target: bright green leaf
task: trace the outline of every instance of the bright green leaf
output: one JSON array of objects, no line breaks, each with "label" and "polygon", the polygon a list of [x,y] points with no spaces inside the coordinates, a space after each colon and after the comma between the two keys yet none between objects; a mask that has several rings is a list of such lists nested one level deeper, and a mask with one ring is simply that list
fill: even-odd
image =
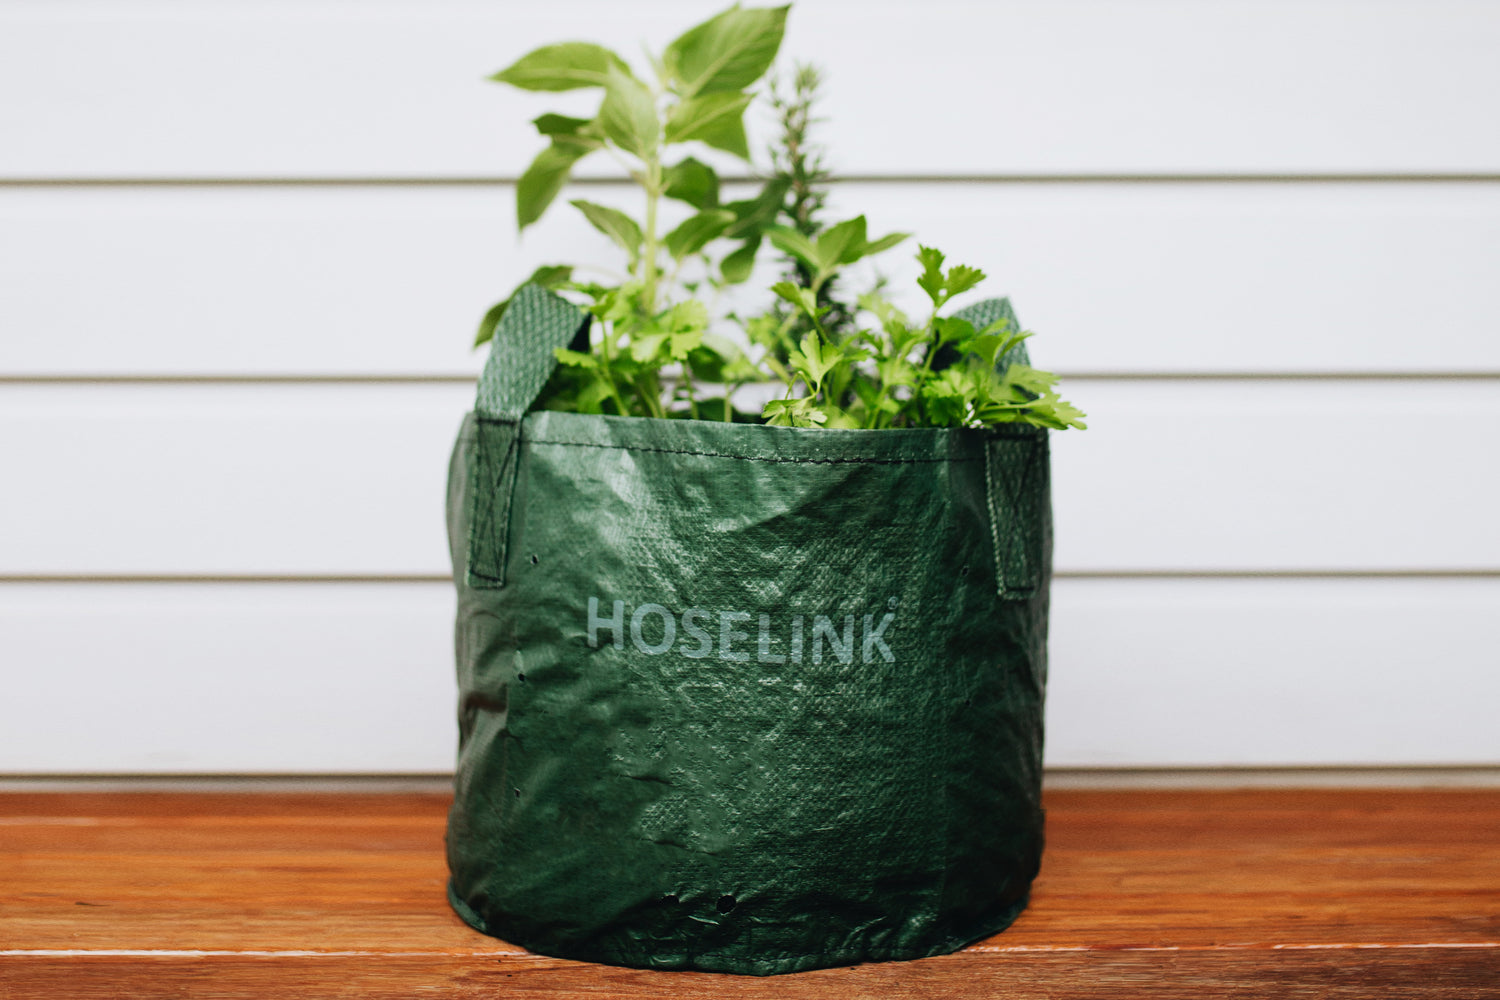
[{"label": "bright green leaf", "polygon": [[492,339],[494,332],[518,290],[528,284],[536,284],[548,289],[558,288],[571,280],[573,268],[568,265],[545,265],[538,268],[504,300],[494,306],[486,313],[479,326],[473,346],[477,347]]},{"label": "bright green leaf", "polygon": [[644,364],[651,360],[654,356],[666,342],[668,337],[667,333],[657,333],[637,337],[632,343],[630,349],[631,356],[635,361]]},{"label": "bright green leaf", "polygon": [[866,235],[866,218],[862,215],[832,226],[818,236],[816,245],[817,269],[827,272],[835,271],[841,263],[850,263],[859,259]]},{"label": "bright green leaf", "polygon": [[814,270],[819,269],[819,256],[817,247],[805,236],[796,230],[786,226],[776,225],[765,227],[765,233],[775,247],[796,258]]},{"label": "bright green leaf", "polygon": [[562,348],[556,348],[553,353],[558,362],[566,366],[587,369],[593,369],[598,367],[599,361],[594,355]]},{"label": "bright green leaf", "polygon": [[576,118],[553,113],[548,113],[538,117],[532,121],[539,133],[545,136],[575,136],[579,131],[592,123],[590,119]]},{"label": "bright green leaf", "polygon": [[815,319],[819,313],[816,296],[811,290],[787,281],[775,283],[770,290],[783,299],[803,310],[806,314]]},{"label": "bright green leaf", "polygon": [[673,143],[697,140],[746,159],[750,156],[743,121],[743,114],[753,95],[736,92],[725,92],[709,94],[685,100],[674,107],[665,126],[666,142]]},{"label": "bright green leaf", "polygon": [[918,279],[918,284],[928,295],[935,305],[941,305],[943,298],[943,287],[944,283],[941,266],[946,256],[936,249],[920,245],[916,258],[923,268],[923,273]]},{"label": "bright green leaf", "polygon": [[620,57],[608,49],[591,43],[570,42],[541,47],[529,53],[507,68],[492,75],[489,79],[533,91],[565,91],[579,88],[604,86],[611,71],[629,73],[628,67]]},{"label": "bright green leaf", "polygon": [[741,90],[758,80],[770,67],[782,41],[788,7],[743,9],[736,5],[679,36],[664,51],[664,61],[682,96]]},{"label": "bright green leaf", "polygon": [[946,293],[946,298],[952,298],[976,286],[986,279],[986,275],[981,270],[963,265],[956,265],[949,270],[944,280],[944,286]]},{"label": "bright green leaf", "polygon": [[664,244],[674,260],[679,260],[698,251],[725,231],[734,220],[733,212],[722,209],[710,209],[690,217],[664,237]]},{"label": "bright green leaf", "polygon": [[790,178],[774,178],[767,181],[756,198],[728,203],[724,207],[736,213],[736,221],[725,234],[726,239],[760,239],[767,228],[774,225],[790,186]]},{"label": "bright green leaf", "polygon": [[689,156],[678,163],[666,168],[663,175],[665,196],[687,203],[700,210],[718,207],[719,179],[713,168]]},{"label": "bright green leaf", "polygon": [[541,151],[518,181],[516,195],[518,229],[522,230],[538,220],[568,181],[572,167],[586,153],[570,147],[564,148],[555,143]]},{"label": "bright green leaf", "polygon": [[907,239],[912,234],[899,232],[889,234],[877,240],[869,242],[864,247],[862,256],[867,257],[881,253],[897,245]]},{"label": "bright green leaf", "polygon": [[611,66],[607,74],[605,98],[600,110],[599,119],[604,134],[619,147],[643,159],[649,159],[658,147],[660,127],[654,100],[649,90],[627,73]]},{"label": "bright green leaf", "polygon": [[479,325],[473,345],[476,348],[491,340],[498,325],[509,305],[511,300],[507,299],[493,306],[486,312]]},{"label": "bright green leaf", "polygon": [[569,203],[579,209],[593,226],[628,252],[633,260],[639,255],[644,240],[642,232],[638,224],[624,213],[612,208],[583,200],[574,200]]},{"label": "bright green leaf", "polygon": [[752,273],[761,240],[758,236],[743,243],[740,248],[723,258],[720,265],[721,274],[725,283],[738,284],[748,280]]}]

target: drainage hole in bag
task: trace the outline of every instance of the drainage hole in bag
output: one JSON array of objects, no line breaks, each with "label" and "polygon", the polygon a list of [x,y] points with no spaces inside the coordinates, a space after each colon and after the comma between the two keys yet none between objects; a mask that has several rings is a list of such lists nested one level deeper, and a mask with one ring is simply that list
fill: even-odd
[{"label": "drainage hole in bag", "polygon": [[536,565],[539,563],[539,559],[537,555],[534,554],[530,556],[530,561],[532,565]]},{"label": "drainage hole in bag", "polygon": [[717,910],[722,914],[727,914],[735,908],[737,902],[734,896],[726,894],[720,897],[716,905]]}]

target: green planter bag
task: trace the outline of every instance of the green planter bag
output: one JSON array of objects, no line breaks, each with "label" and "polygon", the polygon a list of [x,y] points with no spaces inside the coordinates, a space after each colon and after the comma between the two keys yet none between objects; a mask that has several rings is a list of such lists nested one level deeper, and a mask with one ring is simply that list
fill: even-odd
[{"label": "green planter bag", "polygon": [[[587,316],[562,299],[529,285],[506,312],[453,456],[447,513],[458,594],[459,761],[447,839],[452,907],[474,928],[544,954],[637,967],[765,974],[947,953],[1007,927],[1022,910],[1042,852],[1040,784],[1051,537],[1047,432],[1031,427],[849,431],[528,411],[553,370],[555,347],[586,348]],[[995,299],[960,314],[980,325],[1010,310]]]}]

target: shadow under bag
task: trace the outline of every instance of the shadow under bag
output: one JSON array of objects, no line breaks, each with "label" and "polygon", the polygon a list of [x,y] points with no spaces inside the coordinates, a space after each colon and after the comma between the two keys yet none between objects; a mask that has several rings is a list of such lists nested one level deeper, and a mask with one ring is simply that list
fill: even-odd
[{"label": "shadow under bag", "polygon": [[[506,312],[451,460],[447,515],[458,597],[459,757],[447,837],[451,905],[474,928],[543,954],[645,968],[766,974],[947,953],[1007,927],[1023,910],[1043,849],[1040,788],[1051,534],[1047,431],[1017,423],[982,429],[837,430],[529,411],[556,366],[554,348],[587,349],[588,316],[556,295],[527,285]],[[989,300],[959,314],[979,327],[1011,312],[1005,300]]]}]

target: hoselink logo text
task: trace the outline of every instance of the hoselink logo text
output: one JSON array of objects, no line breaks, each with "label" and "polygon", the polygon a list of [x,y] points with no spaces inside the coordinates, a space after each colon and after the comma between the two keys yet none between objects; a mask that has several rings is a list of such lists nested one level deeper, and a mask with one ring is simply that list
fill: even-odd
[{"label": "hoselink logo text", "polygon": [[[826,656],[842,664],[852,664],[857,656],[862,663],[895,661],[886,637],[896,615],[890,610],[877,618],[875,614],[830,616],[796,614],[777,622],[767,613],[689,608],[677,614],[660,604],[648,603],[635,607],[628,615],[626,602],[614,599],[610,611],[602,614],[599,598],[589,597],[587,612],[587,640],[590,648],[599,648],[603,636],[618,650],[624,650],[627,641],[646,656],[673,652],[693,660],[714,656],[723,661],[801,664],[806,656],[815,666],[823,663]],[[757,624],[754,637],[747,629],[753,618]]]}]

